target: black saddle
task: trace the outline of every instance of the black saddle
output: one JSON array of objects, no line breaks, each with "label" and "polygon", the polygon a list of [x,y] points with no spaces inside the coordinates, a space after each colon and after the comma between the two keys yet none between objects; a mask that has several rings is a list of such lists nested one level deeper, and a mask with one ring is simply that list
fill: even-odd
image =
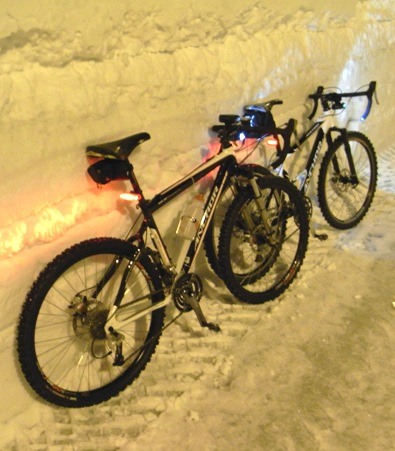
[{"label": "black saddle", "polygon": [[250,111],[256,111],[264,113],[264,112],[271,111],[272,107],[276,105],[280,105],[283,104],[283,101],[279,99],[274,99],[262,103],[258,103],[250,105],[246,105],[244,108],[245,111],[249,110]]},{"label": "black saddle", "polygon": [[125,138],[107,143],[100,144],[88,146],[86,149],[87,156],[103,158],[126,160],[137,146],[147,140],[150,139],[150,135],[145,132],[135,134]]}]

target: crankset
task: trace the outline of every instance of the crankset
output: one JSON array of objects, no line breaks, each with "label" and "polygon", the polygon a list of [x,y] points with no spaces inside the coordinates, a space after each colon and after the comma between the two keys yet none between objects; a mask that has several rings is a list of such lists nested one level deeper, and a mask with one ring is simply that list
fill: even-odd
[{"label": "crankset", "polygon": [[193,310],[190,302],[192,299],[199,303],[202,296],[203,286],[201,280],[198,275],[191,273],[180,275],[176,281],[173,288],[173,297],[174,303],[178,310],[182,312],[187,312]]},{"label": "crankset", "polygon": [[220,331],[219,325],[207,321],[200,306],[199,302],[202,296],[203,286],[200,278],[196,274],[190,273],[180,275],[176,281],[175,281],[172,294],[174,303],[177,309],[183,313],[193,310],[194,311],[201,326],[206,327],[216,332]]},{"label": "crankset", "polygon": [[308,217],[308,221],[310,222],[312,215],[313,211],[313,207],[311,199],[308,196],[304,195],[304,202]]}]

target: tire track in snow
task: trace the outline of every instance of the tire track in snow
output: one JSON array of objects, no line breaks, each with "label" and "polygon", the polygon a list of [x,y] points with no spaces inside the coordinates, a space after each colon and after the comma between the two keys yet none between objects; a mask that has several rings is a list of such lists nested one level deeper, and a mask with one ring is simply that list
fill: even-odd
[{"label": "tire track in snow", "polygon": [[395,166],[395,146],[391,147],[384,152],[378,156],[378,189],[391,193],[394,193],[395,191],[393,180],[394,176],[393,169]]},{"label": "tire track in snow", "polygon": [[[142,434],[147,426],[156,420],[169,409],[176,409],[183,396],[187,396],[195,382],[202,382],[210,388],[220,389],[228,384],[232,365],[232,360],[227,350],[237,340],[241,339],[251,325],[256,324],[268,310],[263,306],[251,306],[227,303],[220,300],[215,302],[206,302],[203,293],[202,307],[208,319],[220,323],[221,332],[217,333],[201,328],[192,312],[183,316],[171,327],[164,331],[156,351],[150,362],[137,380],[117,397],[99,405],[87,408],[77,409],[55,408],[50,415],[51,428],[44,431],[37,437],[28,439],[30,448],[36,450],[72,450],[87,451],[91,450],[112,451],[120,449],[125,443]],[[15,451],[26,449],[26,438],[14,447]]]},{"label": "tire track in snow", "polygon": [[[154,356],[137,381],[129,387],[117,397],[97,406],[76,410],[55,408],[50,415],[53,426],[33,437],[25,438],[10,448],[16,451],[26,449],[26,445],[35,450],[73,450],[86,451],[90,450],[113,451],[120,449],[126,443],[144,433],[145,429],[166,412],[177,407],[193,388],[195,382],[202,382],[209,388],[219,388],[226,387],[230,380],[232,367],[232,354],[228,351],[236,341],[242,339],[249,327],[266,318],[271,308],[287,296],[304,296],[297,291],[307,288],[317,272],[323,269],[330,272],[337,269],[330,256],[342,249],[342,243],[349,232],[337,231],[325,226],[317,206],[315,214],[319,222],[319,231],[328,232],[328,241],[320,241],[310,237],[309,248],[300,274],[285,294],[275,301],[263,306],[250,306],[242,304],[236,304],[219,279],[206,269],[203,270],[206,297],[203,293],[202,307],[208,319],[220,324],[222,330],[219,334],[200,328],[193,313],[183,316],[179,321],[164,332]],[[390,148],[380,156],[379,168],[378,191],[373,202],[372,209],[379,208],[378,201],[385,193],[393,191],[392,175],[390,168],[395,166],[395,148]],[[363,225],[357,231],[363,235]]]}]

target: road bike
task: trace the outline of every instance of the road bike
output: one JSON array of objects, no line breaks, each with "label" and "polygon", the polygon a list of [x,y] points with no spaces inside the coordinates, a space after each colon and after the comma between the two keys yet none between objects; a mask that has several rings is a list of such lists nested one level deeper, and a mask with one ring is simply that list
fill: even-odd
[{"label": "road bike", "polygon": [[[321,104],[322,113],[313,124],[308,126],[306,131],[299,137],[296,133],[296,121],[292,118],[283,127],[277,127],[272,114],[272,108],[283,103],[281,99],[274,99],[261,103],[252,104],[244,106],[244,115],[227,115],[229,124],[238,126],[240,140],[244,141],[249,149],[248,156],[252,155],[263,140],[276,148],[273,161],[268,162],[266,175],[271,174],[281,176],[291,181],[303,195],[310,220],[312,213],[312,202],[307,193],[312,174],[324,142],[328,145],[324,153],[318,176],[318,203],[323,216],[330,225],[339,229],[348,229],[358,224],[366,214],[373,200],[377,182],[377,160],[373,145],[364,134],[333,125],[333,116],[347,107],[342,98],[367,97],[367,105],[360,120],[365,121],[371,110],[373,96],[376,94],[376,82],[372,80],[366,90],[346,93],[338,92],[319,86],[314,94],[308,95],[314,102],[313,109],[307,119],[312,120]],[[212,268],[219,277],[226,280],[223,268],[227,271],[229,264],[227,255],[228,243],[225,238],[221,245],[220,234],[223,222],[228,223],[230,218],[224,219],[234,196],[231,186],[228,193],[224,193],[213,220],[210,224],[204,244],[207,257]],[[297,151],[309,153],[302,171],[292,178],[284,168],[284,161]],[[322,240],[327,238],[326,233],[317,234],[310,221],[310,228],[314,236]],[[311,147],[302,147],[313,135],[317,135]],[[212,127],[216,132],[220,132],[224,125]],[[259,173],[263,175],[264,171],[260,166]]]},{"label": "road bike", "polygon": [[[357,225],[367,213],[371,205],[376,188],[378,171],[377,166],[377,159],[373,145],[365,135],[357,131],[351,131],[346,128],[334,125],[333,117],[347,107],[344,99],[366,96],[367,100],[367,106],[360,120],[365,121],[370,113],[373,97],[376,93],[376,82],[372,80],[366,90],[350,92],[336,91],[332,88],[326,88],[319,86],[314,93],[308,96],[314,102],[313,109],[307,119],[312,120],[320,104],[322,108],[322,113],[307,129],[300,137],[295,133],[294,143],[289,146],[287,142],[283,147],[278,146],[274,161],[269,165],[269,169],[279,175],[289,179],[289,175],[284,168],[284,162],[288,156],[298,151],[305,151],[301,146],[309,140],[312,136],[316,135],[314,142],[307,150],[309,152],[304,169],[291,180],[304,195],[309,209],[311,211],[311,201],[306,195],[314,168],[325,140],[328,147],[323,156],[318,176],[317,190],[318,202],[321,211],[328,224],[335,228],[342,229],[348,229]],[[271,112],[272,106],[283,103],[278,99],[259,104],[244,106],[245,117],[250,118],[250,124],[275,123]]]},{"label": "road bike", "polygon": [[[185,312],[194,311],[201,326],[219,332],[219,325],[207,320],[199,303],[203,293],[203,282],[195,270],[197,255],[223,194],[232,191],[234,195],[229,211],[229,224],[223,224],[223,242],[229,242],[228,259],[237,259],[236,264],[222,260],[230,289],[239,300],[249,303],[261,303],[276,297],[287,289],[300,269],[308,244],[308,218],[303,198],[298,190],[287,180],[267,175],[267,171],[259,172],[258,166],[237,164],[239,128],[224,114],[220,118],[224,125],[220,135],[222,145],[219,152],[151,199],[145,197],[129,158],[137,146],[150,138],[149,133],[139,133],[117,141],[87,147],[87,156],[98,159],[87,168],[90,176],[97,184],[105,184],[115,180],[122,180],[131,185],[131,191],[122,194],[123,198],[135,203],[139,212],[138,231],[125,238],[95,238],[78,243],[61,253],[42,270],[27,295],[20,315],[17,338],[17,349],[22,370],[30,386],[44,399],[57,405],[68,407],[82,407],[100,403],[121,392],[137,378],[150,360],[158,344],[162,331]],[[200,214],[195,211],[182,214],[177,230],[183,243],[176,260],[171,257],[154,217],[155,213],[214,171],[214,180],[203,201]],[[164,315],[168,304],[175,306],[176,315]],[[238,243],[238,255],[234,255],[234,236]]]}]

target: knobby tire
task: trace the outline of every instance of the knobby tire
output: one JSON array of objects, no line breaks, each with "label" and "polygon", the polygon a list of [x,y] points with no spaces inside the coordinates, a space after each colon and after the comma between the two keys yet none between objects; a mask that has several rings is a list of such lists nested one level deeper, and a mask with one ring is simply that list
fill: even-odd
[{"label": "knobby tire", "polygon": [[[308,217],[303,197],[290,181],[279,177],[266,177],[259,180],[260,191],[265,203],[265,208],[270,228],[269,233],[265,230],[253,194],[247,188],[239,193],[229,207],[222,225],[219,242],[219,261],[222,277],[227,287],[240,301],[252,304],[260,304],[276,298],[285,291],[294,280],[301,267],[307,250],[309,229]],[[250,219],[248,225],[245,219],[246,213]]]},{"label": "knobby tire", "polygon": [[318,199],[321,212],[328,223],[333,227],[339,229],[348,229],[354,227],[364,218],[372,203],[377,183],[377,160],[373,145],[367,137],[360,132],[350,131],[346,135],[351,151],[352,164],[355,169],[354,173],[350,164],[350,159],[347,155],[343,139],[340,135],[325,154],[322,161],[318,178]]},{"label": "knobby tire", "polygon": [[[29,384],[44,399],[54,404],[65,407],[84,407],[100,403],[118,394],[136,379],[150,360],[158,343],[164,322],[164,308],[157,309],[132,322],[126,323],[116,332],[122,335],[122,353],[126,361],[119,365],[114,365],[117,347],[107,339],[105,328],[109,308],[115,296],[120,292],[124,294],[120,306],[127,304],[137,309],[142,309],[162,299],[161,284],[155,267],[146,254],[142,254],[135,260],[137,249],[129,242],[112,238],[99,238],[82,242],[66,250],[44,268],[28,293],[20,315],[17,337],[17,349],[22,370]],[[123,274],[127,274],[125,290],[118,290]],[[97,288],[101,279],[106,281],[97,293]],[[125,273],[128,263],[132,263],[132,270]]]}]

